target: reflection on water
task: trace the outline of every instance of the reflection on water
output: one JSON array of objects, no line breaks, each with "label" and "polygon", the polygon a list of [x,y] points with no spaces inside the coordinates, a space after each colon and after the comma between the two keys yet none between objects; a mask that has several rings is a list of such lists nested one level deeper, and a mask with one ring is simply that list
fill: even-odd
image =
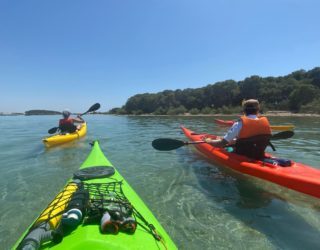
[{"label": "reflection on water", "polygon": [[[110,116],[87,116],[88,124],[88,134],[84,139],[74,143],[47,150],[43,147],[41,140],[47,130],[56,124],[58,116],[42,116],[40,117],[0,117],[0,128],[2,132],[2,139],[0,143],[0,244],[4,250],[10,248],[25,229],[54,196],[83,161],[90,150],[88,143],[95,139],[99,139],[103,150],[111,161],[139,194],[174,240],[180,249],[318,249],[320,245],[318,238],[320,230],[320,204],[319,200],[255,178],[243,175],[216,165],[199,153],[191,145],[168,152],[155,151],[151,146],[151,140],[163,137],[186,140],[178,127],[182,124],[199,132],[214,132],[222,136],[226,129],[215,125],[212,117],[142,117]],[[273,141],[277,149],[276,155],[320,168],[319,161],[320,152],[319,147],[320,136],[318,132],[320,122],[318,118],[270,118],[272,124],[294,124],[296,127],[293,139]]]}]

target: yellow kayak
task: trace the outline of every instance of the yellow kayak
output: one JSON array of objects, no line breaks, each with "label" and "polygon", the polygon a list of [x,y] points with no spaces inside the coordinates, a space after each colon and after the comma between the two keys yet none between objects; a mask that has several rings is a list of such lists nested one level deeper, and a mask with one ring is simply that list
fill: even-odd
[{"label": "yellow kayak", "polygon": [[87,124],[85,123],[83,123],[80,129],[73,133],[61,134],[54,135],[49,137],[47,137],[42,140],[46,147],[49,147],[62,144],[65,143],[78,139],[85,136],[87,132]]},{"label": "yellow kayak", "polygon": [[283,131],[292,130],[294,129],[294,125],[272,125],[270,126],[272,130],[277,131]]},{"label": "yellow kayak", "polygon": [[[290,124],[286,125],[270,125],[271,129],[275,131],[282,131],[293,130],[295,128],[294,125]],[[232,126],[235,121],[233,120],[225,120],[215,119],[214,122],[220,125],[227,126]]]}]

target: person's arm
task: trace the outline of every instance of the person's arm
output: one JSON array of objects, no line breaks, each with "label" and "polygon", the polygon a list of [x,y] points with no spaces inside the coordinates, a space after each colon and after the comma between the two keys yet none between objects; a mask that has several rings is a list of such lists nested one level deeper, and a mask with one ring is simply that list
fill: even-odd
[{"label": "person's arm", "polygon": [[228,145],[229,144],[233,144],[235,139],[236,139],[242,127],[242,123],[240,122],[235,122],[233,125],[225,135],[222,139],[219,139],[213,140],[210,138],[206,138],[205,141],[215,147],[224,147]]},{"label": "person's arm", "polygon": [[80,123],[84,123],[85,122],[81,116],[79,115],[78,114],[77,118],[73,118],[73,122]]},{"label": "person's arm", "polygon": [[228,146],[228,141],[227,141],[224,139],[219,139],[213,140],[210,138],[205,138],[206,143],[207,143],[215,147],[217,147],[221,148],[226,146],[227,144]]}]

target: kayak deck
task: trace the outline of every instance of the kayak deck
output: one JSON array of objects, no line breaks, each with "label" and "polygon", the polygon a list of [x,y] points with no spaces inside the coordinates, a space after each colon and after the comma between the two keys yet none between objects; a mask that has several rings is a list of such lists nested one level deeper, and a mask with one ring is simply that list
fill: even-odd
[{"label": "kayak deck", "polygon": [[[302,163],[292,162],[291,166],[285,167],[257,160],[250,159],[244,156],[228,152],[223,148],[216,148],[211,145],[206,143],[195,144],[195,147],[209,158],[221,165],[230,168],[239,172],[263,179],[294,190],[300,192],[319,198],[320,198],[320,170],[311,167],[303,164]],[[184,127],[180,127],[186,136],[186,137],[193,141],[197,141],[202,140],[206,137],[216,138],[217,136],[204,133],[198,134]],[[266,154],[266,157],[273,157],[269,154]]]},{"label": "kayak deck", "polygon": [[[57,244],[50,242],[42,245],[40,249],[71,249],[75,250],[86,249],[93,249],[97,250],[114,249],[177,249],[174,243],[155,217],[138,195],[130,186],[128,183],[112,165],[102,152],[97,141],[95,141],[91,152],[85,161],[84,161],[79,170],[89,170],[93,167],[105,167],[106,169],[112,167],[114,168],[114,172],[112,176],[92,179],[83,181],[87,186],[104,185],[112,185],[115,183],[121,183],[121,186],[123,194],[138,213],[134,215],[137,225],[135,232],[132,234],[120,231],[116,234],[108,233],[101,233],[100,228],[100,223],[82,223],[74,230],[69,234],[65,235],[61,243]],[[89,191],[90,195],[90,202],[92,203],[95,195]],[[22,238],[17,242],[21,242],[28,233],[26,232]],[[153,236],[151,228],[152,224],[155,229]],[[156,239],[155,235],[160,236],[161,240]]]},{"label": "kayak deck", "polygon": [[87,132],[87,125],[88,124],[84,123],[80,126],[82,127],[77,131],[73,133],[63,134],[58,134],[48,137],[47,137],[42,140],[46,147],[50,147],[62,144],[73,141],[77,139],[79,139],[85,136]]}]

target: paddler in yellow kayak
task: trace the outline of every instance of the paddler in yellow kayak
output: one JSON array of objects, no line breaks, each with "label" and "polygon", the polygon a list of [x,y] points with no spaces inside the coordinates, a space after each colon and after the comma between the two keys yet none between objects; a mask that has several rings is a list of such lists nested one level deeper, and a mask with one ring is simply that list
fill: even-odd
[{"label": "paddler in yellow kayak", "polygon": [[71,113],[68,109],[66,109],[62,111],[62,113],[63,119],[60,119],[59,121],[59,125],[60,133],[64,134],[65,133],[72,133],[80,129],[81,125],[76,126],[75,123],[83,123],[85,122],[79,114],[77,117],[78,118],[74,118],[70,117]]},{"label": "paddler in yellow kayak", "polygon": [[228,145],[234,145],[234,152],[251,158],[258,159],[262,159],[264,156],[264,152],[266,148],[270,144],[269,140],[271,136],[271,130],[269,122],[267,118],[263,116],[258,116],[260,108],[259,101],[254,99],[250,99],[242,102],[243,111],[244,115],[240,117],[238,121],[234,123],[227,133],[225,134],[223,138],[213,140],[210,138],[206,138],[205,141],[215,147],[224,147]]}]

